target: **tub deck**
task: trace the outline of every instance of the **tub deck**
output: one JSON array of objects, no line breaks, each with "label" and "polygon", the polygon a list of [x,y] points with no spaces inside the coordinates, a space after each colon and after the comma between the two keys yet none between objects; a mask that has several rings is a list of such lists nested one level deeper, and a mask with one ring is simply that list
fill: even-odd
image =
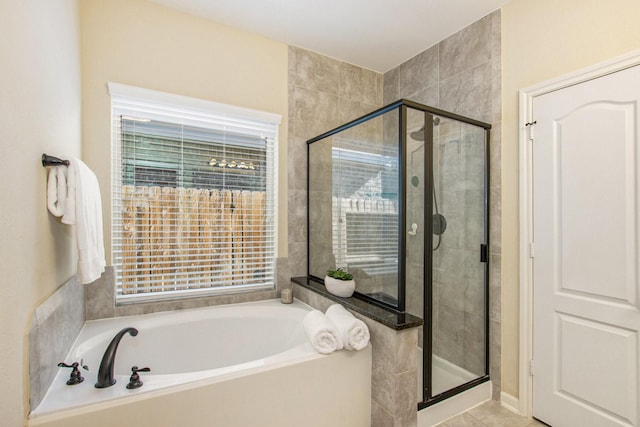
[{"label": "tub deck", "polygon": [[[368,426],[370,421],[371,353],[370,347],[360,352],[337,352],[324,357],[313,350],[302,329],[302,320],[310,307],[297,301],[290,305],[283,305],[276,300],[86,322],[66,361],[83,358],[92,370],[83,373],[85,382],[71,387],[65,384],[69,374],[66,369],[59,372],[40,405],[30,415],[29,426],[106,426],[132,424],[161,426],[196,425],[244,426],[251,425],[272,425],[339,426]],[[134,326],[140,330],[137,338],[126,336],[120,344],[116,361],[116,384],[106,389],[95,389],[94,384],[102,352],[115,333],[125,326]],[[150,360],[151,373],[142,373],[143,387],[135,390],[126,389],[131,364],[148,366],[144,359],[156,356],[156,363]],[[169,339],[163,328],[168,331],[178,325],[187,325],[187,329],[177,329],[176,342],[163,342]],[[235,363],[228,362],[238,351]],[[198,348],[183,348],[196,343]]]}]

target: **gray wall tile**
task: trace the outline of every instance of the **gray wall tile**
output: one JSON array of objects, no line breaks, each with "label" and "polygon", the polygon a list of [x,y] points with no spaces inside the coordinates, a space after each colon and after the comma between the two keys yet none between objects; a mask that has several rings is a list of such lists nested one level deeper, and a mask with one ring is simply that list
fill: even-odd
[{"label": "gray wall tile", "polygon": [[64,284],[35,310],[29,334],[29,370],[30,392],[30,405],[33,410],[41,401],[59,369],[56,364],[60,362],[72,363],[76,360],[65,360],[68,352],[76,338],[85,321],[84,311],[85,289],[75,275]]},{"label": "gray wall tile", "polygon": [[438,44],[422,52],[399,66],[399,83],[400,97],[404,97],[417,92],[426,87],[437,85],[439,80],[438,73]]},{"label": "gray wall tile", "polygon": [[[416,357],[417,343],[417,328],[399,331],[393,330],[373,320],[358,313],[352,313],[366,324],[370,333],[370,342],[372,349],[372,425],[389,426],[411,426],[417,424],[417,413],[416,409],[417,399],[416,393],[417,387],[417,361]],[[319,310],[324,311],[334,302],[310,290],[293,283],[294,296],[300,300]]]},{"label": "gray wall tile", "polygon": [[[383,97],[383,78],[381,74],[298,48],[289,48],[289,107],[290,111],[288,161],[289,168],[288,185],[289,196],[288,221],[289,233],[287,270],[292,276],[303,276],[307,274],[307,241],[306,230],[302,232],[302,226],[306,227],[306,202],[301,204],[302,197],[298,190],[306,191],[307,169],[306,162],[307,152],[306,141],[340,125],[364,115],[380,107]],[[320,251],[330,255],[331,251]]]},{"label": "gray wall tile", "polygon": [[395,101],[400,98],[400,87],[399,89],[400,81],[400,66],[386,72],[383,76],[383,104],[385,105]]},{"label": "gray wall tile", "polygon": [[293,136],[307,140],[332,129],[340,124],[338,113],[339,97],[335,94],[309,89],[302,87],[297,87],[294,94],[295,108],[293,120],[294,130]]},{"label": "gray wall tile", "polygon": [[486,62],[473,68],[462,71],[445,80],[441,81],[440,90],[440,108],[458,114],[478,120],[489,122],[492,117],[492,79],[491,74],[492,70],[492,66],[491,62]]},{"label": "gray wall tile", "polygon": [[490,14],[449,37],[440,43],[439,60],[439,65],[440,79],[445,80],[463,71],[468,70],[486,62],[491,59],[492,45],[492,24],[493,20]]},{"label": "gray wall tile", "polygon": [[295,73],[296,79],[295,83],[296,87],[301,87],[335,95],[339,95],[340,62],[319,54],[300,48],[295,48]]},{"label": "gray wall tile", "polygon": [[[477,371],[482,364],[484,339],[479,340],[483,333],[477,327],[483,306],[482,285],[484,268],[477,268],[477,242],[481,239],[477,234],[482,217],[469,208],[477,204],[478,194],[474,189],[483,182],[472,171],[481,167],[482,155],[474,148],[482,148],[482,142],[469,146],[469,140],[463,138],[462,127],[443,122],[438,130],[442,145],[436,153],[436,160],[443,166],[438,169],[435,180],[443,190],[439,195],[440,211],[447,217],[448,227],[439,250],[434,253],[434,300],[433,304],[434,352],[470,370]],[[406,98],[475,119],[493,123],[490,160],[491,174],[490,237],[492,254],[501,253],[501,143],[500,139],[501,101],[501,15],[497,11],[453,35],[384,75],[384,99],[386,103],[401,98]],[[491,309],[492,328],[499,328],[500,277],[494,264],[501,261],[492,256]],[[490,348],[492,378],[499,370],[499,357],[495,356],[497,342],[492,339]],[[438,55],[436,62],[432,60],[434,52]],[[464,354],[471,350],[480,354]],[[462,143],[451,143],[458,140]]]}]

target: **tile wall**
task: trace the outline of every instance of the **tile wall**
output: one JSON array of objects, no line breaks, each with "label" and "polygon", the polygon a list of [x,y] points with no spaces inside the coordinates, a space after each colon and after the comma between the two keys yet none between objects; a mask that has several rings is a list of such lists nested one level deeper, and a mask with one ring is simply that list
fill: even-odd
[{"label": "tile wall", "polygon": [[288,261],[286,265],[280,265],[288,283],[290,277],[307,276],[307,239],[306,220],[307,190],[306,186],[307,174],[307,140],[368,113],[382,106],[383,92],[383,79],[381,74],[354,66],[298,47],[289,46],[289,82],[288,183]]},{"label": "tile wall", "polygon": [[[371,427],[415,427],[417,423],[416,398],[417,380],[417,368],[416,351],[418,331],[417,327],[397,331],[354,311],[353,314],[367,325],[370,333],[370,341],[372,349],[371,395]],[[324,312],[334,301],[299,285],[293,284],[295,297],[315,308]]]},{"label": "tile wall", "polygon": [[[490,373],[494,386],[494,398],[499,398],[500,384],[500,290],[501,236],[501,52],[501,20],[500,11],[496,11],[444,40],[384,74],[384,104],[390,103],[401,97],[492,124],[490,146],[490,204],[489,208],[490,232]],[[476,307],[465,306],[462,302],[468,301],[472,290],[463,282],[445,274],[438,277],[434,285],[434,326],[442,329],[434,348],[437,353],[476,372],[484,361],[474,358],[482,344],[477,333],[477,323],[483,321]],[[471,275],[477,275],[477,271],[465,265],[464,259],[471,253],[463,246],[447,248],[446,242],[453,239],[456,217],[452,214],[450,228],[443,236],[443,253],[435,252],[436,257],[450,251],[446,259],[459,261],[456,265],[449,265],[445,270],[452,274],[467,271]],[[441,148],[435,155],[445,156],[452,150],[460,150],[463,163],[469,164],[478,153],[449,144],[452,140],[454,131],[442,129]],[[449,207],[450,212],[460,211],[466,201],[478,195],[471,189],[448,198],[455,203]],[[450,173],[459,175],[440,176],[436,175],[436,179],[465,180],[463,168],[449,168]],[[446,206],[447,194],[440,194],[440,198]],[[469,234],[466,229],[459,237],[463,238]],[[473,222],[474,218],[465,218],[465,222]]]},{"label": "tile wall", "polygon": [[[165,311],[170,311],[218,305],[248,302],[277,298],[279,290],[285,279],[280,277],[280,271],[278,275],[276,289],[252,292],[245,292],[205,297],[120,305],[115,305],[115,278],[113,266],[107,266],[101,278],[85,286],[85,301],[86,308],[85,315],[87,320],[143,314]],[[276,262],[277,267],[283,263],[279,258]]]},{"label": "tile wall", "polygon": [[84,312],[84,287],[74,275],[42,304],[37,307],[33,315],[29,336],[29,361],[30,405],[33,410],[41,401],[59,369],[56,363],[63,362],[70,364],[77,361],[64,359],[76,338],[85,321]]}]

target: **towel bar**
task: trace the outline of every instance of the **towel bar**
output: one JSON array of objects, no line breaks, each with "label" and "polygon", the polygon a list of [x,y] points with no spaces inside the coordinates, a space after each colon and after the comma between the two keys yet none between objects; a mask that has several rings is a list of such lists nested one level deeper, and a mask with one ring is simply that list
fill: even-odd
[{"label": "towel bar", "polygon": [[68,167],[70,163],[69,160],[63,160],[56,157],[45,154],[43,154],[42,157],[42,167],[57,166],[63,165]]}]

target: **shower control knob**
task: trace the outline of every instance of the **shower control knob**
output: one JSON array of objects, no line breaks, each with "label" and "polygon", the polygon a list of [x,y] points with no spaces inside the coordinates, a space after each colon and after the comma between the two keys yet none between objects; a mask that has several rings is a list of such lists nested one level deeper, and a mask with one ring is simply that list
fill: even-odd
[{"label": "shower control knob", "polygon": [[129,382],[126,387],[128,389],[135,389],[140,387],[144,384],[143,383],[140,379],[138,372],[149,372],[151,371],[149,367],[142,368],[138,368],[138,366],[133,366],[131,369],[132,373]]}]

